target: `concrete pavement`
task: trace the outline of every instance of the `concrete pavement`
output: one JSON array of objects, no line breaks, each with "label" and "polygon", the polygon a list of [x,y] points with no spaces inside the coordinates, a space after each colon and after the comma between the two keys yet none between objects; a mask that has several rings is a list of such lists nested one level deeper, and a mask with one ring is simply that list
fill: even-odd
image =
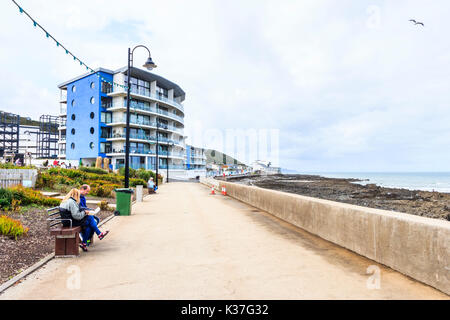
[{"label": "concrete pavement", "polygon": [[[330,243],[245,204],[219,194],[209,195],[210,189],[202,185],[193,183],[170,183],[160,187],[158,194],[147,196],[143,203],[137,203],[133,208],[133,214],[128,217],[115,217],[102,228],[112,231],[104,240],[96,242],[89,252],[73,259],[54,259],[21,283],[7,290],[0,299],[450,299],[447,295],[351,252]],[[372,274],[367,274],[368,267]]]}]

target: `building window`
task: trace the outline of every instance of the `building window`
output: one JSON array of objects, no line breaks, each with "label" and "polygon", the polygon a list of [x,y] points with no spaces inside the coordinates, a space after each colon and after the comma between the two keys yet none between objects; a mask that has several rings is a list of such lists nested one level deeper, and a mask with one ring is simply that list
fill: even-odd
[{"label": "building window", "polygon": [[112,115],[111,113],[103,112],[101,114],[101,122],[106,123],[111,123],[112,121]]},{"label": "building window", "polygon": [[92,141],[89,145],[90,149],[94,149],[94,144]]},{"label": "building window", "polygon": [[95,102],[95,98],[93,97],[91,97],[90,102],[92,104],[96,103]]},{"label": "building window", "polygon": [[[131,77],[131,92],[142,95],[149,96],[150,96],[150,82],[149,82]],[[125,85],[127,86],[128,85],[127,81],[125,81]]]},{"label": "building window", "polygon": [[111,143],[100,143],[100,153],[111,153]]},{"label": "building window", "polygon": [[111,93],[112,91],[112,85],[106,82],[102,82],[101,87],[101,92],[104,93]]},{"label": "building window", "polygon": [[111,136],[111,128],[109,127],[102,127],[101,130],[101,138],[110,138]]},{"label": "building window", "polygon": [[72,143],[71,145],[71,149],[75,149],[75,143]]},{"label": "building window", "polygon": [[75,102],[74,98],[71,102],[71,106],[74,107],[75,107]]},{"label": "building window", "polygon": [[91,89],[95,89],[95,83],[93,82],[91,82],[90,87]]},{"label": "building window", "polygon": [[76,132],[74,128],[72,128],[71,131],[72,135],[75,135],[75,131]]},{"label": "building window", "polygon": [[93,134],[94,134],[95,130],[92,126],[90,129],[90,133]]},{"label": "building window", "polygon": [[76,118],[75,114],[72,114],[71,119],[73,120],[77,119]]},{"label": "building window", "polygon": [[71,92],[76,92],[76,87],[77,86],[73,85],[71,90],[73,91]]},{"label": "building window", "polygon": [[93,119],[94,119],[95,115],[95,113],[93,112],[90,113],[90,118]]}]

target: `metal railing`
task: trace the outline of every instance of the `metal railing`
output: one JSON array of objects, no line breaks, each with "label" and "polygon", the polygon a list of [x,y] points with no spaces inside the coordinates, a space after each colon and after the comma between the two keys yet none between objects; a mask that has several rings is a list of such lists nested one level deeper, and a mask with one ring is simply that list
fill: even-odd
[{"label": "metal railing", "polygon": [[[184,123],[184,117],[179,116],[175,114],[158,108],[154,108],[150,106],[144,104],[140,104],[134,101],[130,101],[130,109],[140,110],[159,114],[175,119],[183,123]],[[126,102],[122,103],[120,103],[112,104],[106,106],[107,109],[118,108],[126,108]]]},{"label": "metal railing", "polygon": [[[172,100],[158,94],[153,94],[149,92],[144,91],[140,91],[136,88],[131,88],[130,92],[133,94],[151,98],[168,104],[174,106],[180,110],[184,112],[184,106],[174,100]],[[126,90],[122,88],[118,87],[114,88],[113,87],[113,92],[126,93]]]}]

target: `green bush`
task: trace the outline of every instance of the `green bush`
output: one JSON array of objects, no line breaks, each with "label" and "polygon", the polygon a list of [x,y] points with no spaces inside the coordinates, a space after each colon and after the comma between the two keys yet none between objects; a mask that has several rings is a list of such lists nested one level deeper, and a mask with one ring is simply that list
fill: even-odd
[{"label": "green bush", "polygon": [[147,183],[146,180],[140,179],[130,179],[129,183],[130,187],[136,187],[138,185],[143,185],[145,189],[147,187]]},{"label": "green bush", "polygon": [[[129,168],[129,177],[131,178],[135,178],[136,176],[136,170],[132,168]],[[125,176],[125,167],[121,167],[119,170],[119,175],[124,176]]]},{"label": "green bush", "polygon": [[148,181],[151,176],[152,176],[152,172],[142,168],[136,171],[136,175],[135,177],[139,179],[143,179],[144,181]]},{"label": "green bush", "polygon": [[84,172],[92,173],[96,174],[100,174],[105,175],[103,174],[108,174],[108,171],[100,168],[92,167],[81,167],[78,169]]},{"label": "green bush", "polygon": [[22,186],[18,186],[10,188],[5,189],[0,187],[0,208],[4,210],[17,209],[21,205],[28,205],[32,204],[48,206],[57,206],[60,204],[61,200],[54,198],[49,198],[44,196],[38,191],[34,190],[30,188],[26,188]]}]

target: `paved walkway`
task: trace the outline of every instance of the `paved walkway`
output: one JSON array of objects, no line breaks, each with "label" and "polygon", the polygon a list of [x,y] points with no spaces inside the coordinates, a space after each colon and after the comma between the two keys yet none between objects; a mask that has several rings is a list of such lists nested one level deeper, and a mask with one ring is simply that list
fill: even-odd
[{"label": "paved walkway", "polygon": [[73,259],[53,259],[47,265],[31,275],[24,281],[0,295],[0,299],[437,299],[449,297],[438,291],[404,276],[390,269],[380,266],[380,289],[368,289],[367,284],[369,277],[366,273],[367,268],[375,263],[296,228],[254,208],[222,195],[209,195],[210,190],[203,185],[191,183],[171,183],[160,187],[158,194],[147,197],[143,203],[136,204],[133,209],[133,215],[128,217],[116,217],[104,226],[112,232],[103,240],[96,242],[90,252]]}]

